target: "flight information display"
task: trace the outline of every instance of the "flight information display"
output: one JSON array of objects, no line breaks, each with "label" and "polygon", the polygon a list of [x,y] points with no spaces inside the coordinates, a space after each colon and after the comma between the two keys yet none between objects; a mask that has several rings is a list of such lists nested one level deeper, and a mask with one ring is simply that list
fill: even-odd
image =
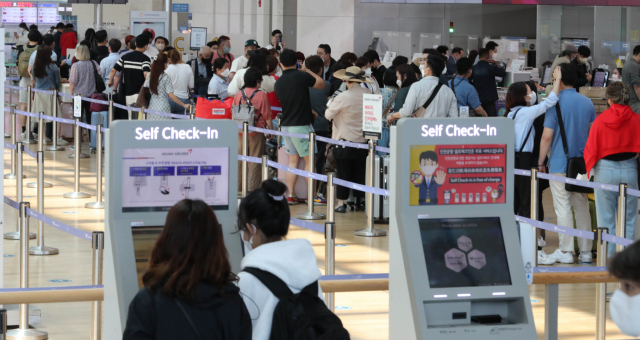
[{"label": "flight information display", "polygon": [[55,23],[59,22],[58,6],[55,4],[39,4],[38,9],[38,23]]},{"label": "flight information display", "polygon": [[359,0],[363,3],[406,3],[415,4],[419,3],[428,4],[449,4],[453,3],[462,4],[502,4],[525,5],[569,5],[592,6],[640,6],[640,3],[636,0]]},{"label": "flight information display", "polygon": [[439,288],[512,285],[501,225],[499,216],[479,218],[420,219],[419,224],[430,288]]},{"label": "flight information display", "polygon": [[215,210],[227,210],[229,206],[229,148],[175,148],[163,149],[123,149],[122,212],[147,212],[168,211],[174,204],[183,199],[201,199]]},{"label": "flight information display", "polygon": [[34,7],[2,7],[2,23],[19,23],[23,22],[28,23],[36,23],[38,20],[38,9]]}]

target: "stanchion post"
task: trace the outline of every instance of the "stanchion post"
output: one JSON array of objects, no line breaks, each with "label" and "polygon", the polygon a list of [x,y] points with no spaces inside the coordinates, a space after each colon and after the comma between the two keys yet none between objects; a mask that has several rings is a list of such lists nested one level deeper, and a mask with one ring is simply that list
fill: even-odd
[{"label": "stanchion post", "polygon": [[[596,283],[596,340],[604,340],[606,335],[606,283]],[[600,267],[606,267],[607,263],[607,252],[608,246],[607,241],[603,240],[603,235],[608,233],[608,228],[597,228],[597,256],[596,265]]]},{"label": "stanchion post", "polygon": [[77,123],[78,119],[76,119],[74,144],[75,146],[73,157],[69,157],[74,159],[74,192],[66,193],[62,196],[65,198],[76,199],[88,198],[92,196],[88,193],[80,192],[80,162],[81,154],[80,150],[81,146],[80,139],[81,132],[80,131],[80,127]]},{"label": "stanchion post", "polygon": [[[335,238],[336,234],[335,219],[335,213],[334,209],[335,203],[335,186],[333,183],[335,173],[328,173],[327,190],[327,205],[328,217],[325,223],[325,275],[335,275]],[[335,300],[334,293],[325,293],[325,300],[329,309],[334,312],[335,306]]]},{"label": "stanchion post", "polygon": [[110,127],[112,123],[114,114],[114,103],[112,98],[111,97],[109,101],[108,112],[108,126]]},{"label": "stanchion post", "polygon": [[[299,214],[295,217],[304,220],[315,220],[324,219],[326,216],[323,214],[315,213],[314,208],[315,180],[312,178],[308,178],[308,192],[307,196],[308,212]],[[306,163],[307,171],[314,174],[315,164],[315,133],[310,131],[309,136],[309,164]]]},{"label": "stanchion post", "polygon": [[[20,202],[19,209],[20,231],[21,235],[20,250],[20,288],[29,288],[29,217],[26,210],[30,208],[30,202]],[[29,304],[20,304],[19,309],[19,325],[18,329],[14,329],[7,332],[7,337],[10,339],[27,339],[31,340],[48,339],[48,333],[34,329],[31,329],[29,325]]]},{"label": "stanchion post", "polygon": [[195,108],[196,110],[195,105],[191,104],[193,105],[190,105],[190,110],[189,112],[190,120],[195,120],[196,115]]},{"label": "stanchion post", "polygon": [[142,120],[147,120],[147,113],[145,112],[145,108],[143,107],[140,108],[140,114],[139,112],[140,116],[139,119]]},{"label": "stanchion post", "polygon": [[[38,142],[32,138],[31,129],[31,118],[30,116],[26,116],[25,128],[26,132],[26,137],[23,141],[24,144],[34,144]],[[27,88],[27,112],[31,112],[32,110],[32,90],[30,85],[28,85]]]},{"label": "stanchion post", "polygon": [[[41,215],[44,215],[44,189],[46,186],[44,182],[44,151],[37,151],[38,168],[37,189],[38,211]],[[29,255],[55,255],[59,253],[58,248],[49,247],[45,246],[44,235],[44,222],[38,220],[37,239],[37,246],[29,248]]]},{"label": "stanchion post", "polygon": [[261,170],[262,174],[262,180],[265,181],[269,179],[269,171],[268,160],[268,156],[264,155],[262,157],[262,166]]},{"label": "stanchion post", "polygon": [[[627,192],[628,187],[626,183],[620,183],[619,186],[618,209],[617,223],[616,230],[616,236],[622,238],[626,238],[626,216],[627,208],[626,210]],[[623,251],[625,247],[619,244],[616,244],[616,251],[619,252]]]},{"label": "stanchion post", "polygon": [[[538,168],[531,168],[531,180],[530,207],[530,218],[537,221],[539,207],[538,204],[538,194],[539,182],[537,174],[538,174]],[[537,228],[533,226],[530,227],[533,228],[534,241],[532,250],[535,252],[533,257],[534,261],[533,266],[536,267],[538,266],[538,243]]]},{"label": "stanchion post", "polygon": [[[386,236],[387,232],[383,230],[374,229],[374,197],[373,193],[366,192],[367,218],[367,229],[356,230],[354,234],[357,236],[374,237],[382,236]],[[375,163],[375,144],[373,140],[369,138],[368,143],[368,160],[367,158],[369,172],[367,180],[367,186],[373,187],[374,183]]]},{"label": "stanchion post", "polygon": [[[52,135],[52,145],[45,148],[46,151],[64,151],[66,147],[58,146],[58,140],[60,137],[58,134],[58,122],[54,120],[52,128],[53,128]],[[58,117],[59,99],[58,91],[53,89],[53,99],[52,103],[53,107],[52,111],[53,113],[53,117]]]},{"label": "stanchion post", "polygon": [[[24,145],[21,141],[16,144],[16,163],[17,167],[16,178],[16,196],[17,202],[21,202],[23,199],[23,163]],[[20,221],[18,218],[16,226],[16,231],[7,233],[4,234],[4,239],[13,240],[20,240]],[[29,236],[30,239],[35,239],[36,237],[35,233],[30,233]]]},{"label": "stanchion post", "polygon": [[[103,266],[104,236],[104,232],[94,231],[92,234],[93,262],[92,285],[103,285],[103,280],[102,274]],[[102,331],[101,332],[102,312],[101,301],[93,301],[92,304],[91,331],[91,340],[100,340]]]},{"label": "stanchion post", "polygon": [[103,195],[102,180],[102,150],[103,144],[102,140],[103,136],[102,129],[102,125],[100,124],[96,126],[96,167],[97,171],[96,182],[97,190],[96,188],[97,196],[97,201],[85,204],[85,208],[92,209],[104,209]]},{"label": "stanchion post", "polygon": [[38,186],[42,184],[44,188],[50,188],[54,186],[50,183],[46,183],[43,180],[41,184],[39,179],[44,177],[44,167],[43,163],[44,161],[44,157],[40,158],[40,152],[44,152],[44,136],[45,132],[43,114],[44,116],[44,112],[39,112],[38,141],[38,156],[37,160],[38,166],[38,174],[37,181],[26,184],[28,188],[38,188]]},{"label": "stanchion post", "polygon": [[[248,163],[245,159],[242,162],[241,174],[242,176],[242,198],[246,197],[248,193]],[[244,121],[243,125],[242,148],[242,155],[246,157],[249,153],[248,148],[249,150],[249,134],[248,123]]]},{"label": "stanchion post", "polygon": [[[10,120],[11,128],[11,144],[16,145],[16,122],[15,109],[15,105],[12,104],[10,107]],[[11,173],[5,174],[3,179],[15,179],[17,171],[17,163],[16,158],[17,150],[11,150]]]}]

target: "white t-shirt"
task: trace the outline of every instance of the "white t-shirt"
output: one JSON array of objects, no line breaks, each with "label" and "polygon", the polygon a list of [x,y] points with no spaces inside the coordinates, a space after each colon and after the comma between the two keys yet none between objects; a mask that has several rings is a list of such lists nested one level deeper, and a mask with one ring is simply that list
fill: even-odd
[{"label": "white t-shirt", "polygon": [[241,57],[235,58],[231,65],[230,69],[230,73],[234,73],[241,69],[245,69],[248,64],[248,60],[243,54]]},{"label": "white t-shirt", "polygon": [[178,97],[182,99],[186,99],[189,98],[188,88],[194,88],[194,76],[190,66],[187,64],[170,64],[164,72],[169,75],[172,81],[173,89],[173,93]]},{"label": "white t-shirt", "polygon": [[147,50],[143,53],[146,55],[151,59],[155,58],[159,53],[159,51],[153,46],[149,45]]}]

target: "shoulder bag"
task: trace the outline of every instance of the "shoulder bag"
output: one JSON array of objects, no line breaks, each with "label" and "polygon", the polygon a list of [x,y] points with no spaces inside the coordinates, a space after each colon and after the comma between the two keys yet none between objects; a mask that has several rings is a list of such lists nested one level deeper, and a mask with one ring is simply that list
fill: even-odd
[{"label": "shoulder bag", "polygon": [[443,84],[439,83],[432,92],[430,96],[424,105],[423,105],[419,108],[413,113],[412,117],[418,118],[422,118],[425,114],[426,110],[435,98]]},{"label": "shoulder bag", "polygon": [[94,77],[95,83],[96,93],[101,93],[105,91],[106,90],[106,86],[101,76],[97,71],[96,64],[94,61],[90,61],[93,67],[94,73]]},{"label": "shoulder bag", "polygon": [[[531,161],[532,157],[532,152],[524,152],[522,151],[530,137],[533,127],[533,123],[528,131],[526,137],[518,151],[515,152],[515,168],[523,170],[530,170],[532,165]],[[512,119],[515,121],[517,115],[520,110],[519,108],[514,114]]]},{"label": "shoulder bag", "polygon": [[187,320],[195,335],[198,340],[203,340],[203,338],[197,328],[195,324],[180,301],[176,299],[174,299],[174,300],[180,309]]},{"label": "shoulder bag", "polygon": [[390,102],[390,103],[386,109],[383,114],[383,120],[386,120],[387,115],[389,110],[390,110],[391,106],[393,106],[396,96],[397,98],[398,91],[396,91],[396,94],[395,94]]},{"label": "shoulder bag", "polygon": [[[580,174],[586,174],[586,164],[583,156],[569,158],[569,153],[567,140],[559,103],[556,103],[556,111],[563,147],[567,160],[567,164],[566,177],[570,179],[575,179]],[[582,193],[592,193],[595,191],[591,188],[584,187],[566,183],[565,184],[565,190],[569,192]]]}]

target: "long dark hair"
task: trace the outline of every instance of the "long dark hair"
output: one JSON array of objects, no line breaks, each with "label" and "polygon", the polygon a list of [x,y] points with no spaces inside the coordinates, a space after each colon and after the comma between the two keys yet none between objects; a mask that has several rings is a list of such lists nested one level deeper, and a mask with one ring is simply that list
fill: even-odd
[{"label": "long dark hair", "polygon": [[96,33],[94,29],[92,28],[90,28],[85,31],[85,35],[84,40],[85,40],[90,44],[89,49],[93,48],[96,40],[95,35]]},{"label": "long dark hair", "polygon": [[52,50],[48,46],[44,45],[40,45],[36,52],[36,56],[33,67],[32,71],[35,78],[43,78],[47,76],[47,69],[50,64],[54,64],[51,58],[52,54]]},{"label": "long dark hair", "polygon": [[159,81],[160,77],[165,71],[165,66],[168,62],[168,58],[166,54],[160,52],[157,56],[155,61],[151,64],[151,68],[149,78],[149,88],[152,93],[159,96],[158,89]]},{"label": "long dark hair", "polygon": [[527,90],[528,86],[525,82],[518,82],[511,85],[508,90],[506,98],[506,112],[508,113],[512,108],[520,106],[527,106],[527,102],[525,98],[527,94]]},{"label": "long dark hair", "polygon": [[287,235],[290,221],[290,210],[285,196],[287,189],[286,185],[278,181],[272,180],[267,180],[262,183],[261,188],[256,189],[247,195],[242,201],[240,205],[238,214],[239,222],[238,228],[245,231],[247,223],[252,224],[264,234],[267,242],[279,241]]},{"label": "long dark hair", "polygon": [[162,293],[167,296],[193,300],[198,285],[203,282],[218,288],[232,281],[237,281],[237,276],[232,273],[227,250],[224,244],[223,231],[212,209],[204,201],[184,199],[173,206],[168,213],[164,227],[152,251],[148,269],[142,279],[144,284],[149,290],[153,291],[163,284]]},{"label": "long dark hair", "polygon": [[406,78],[402,83],[402,88],[409,87],[414,83],[417,82],[417,78],[416,74],[411,66],[407,64],[403,64],[396,67],[396,71],[402,76],[400,77],[406,76]]}]

